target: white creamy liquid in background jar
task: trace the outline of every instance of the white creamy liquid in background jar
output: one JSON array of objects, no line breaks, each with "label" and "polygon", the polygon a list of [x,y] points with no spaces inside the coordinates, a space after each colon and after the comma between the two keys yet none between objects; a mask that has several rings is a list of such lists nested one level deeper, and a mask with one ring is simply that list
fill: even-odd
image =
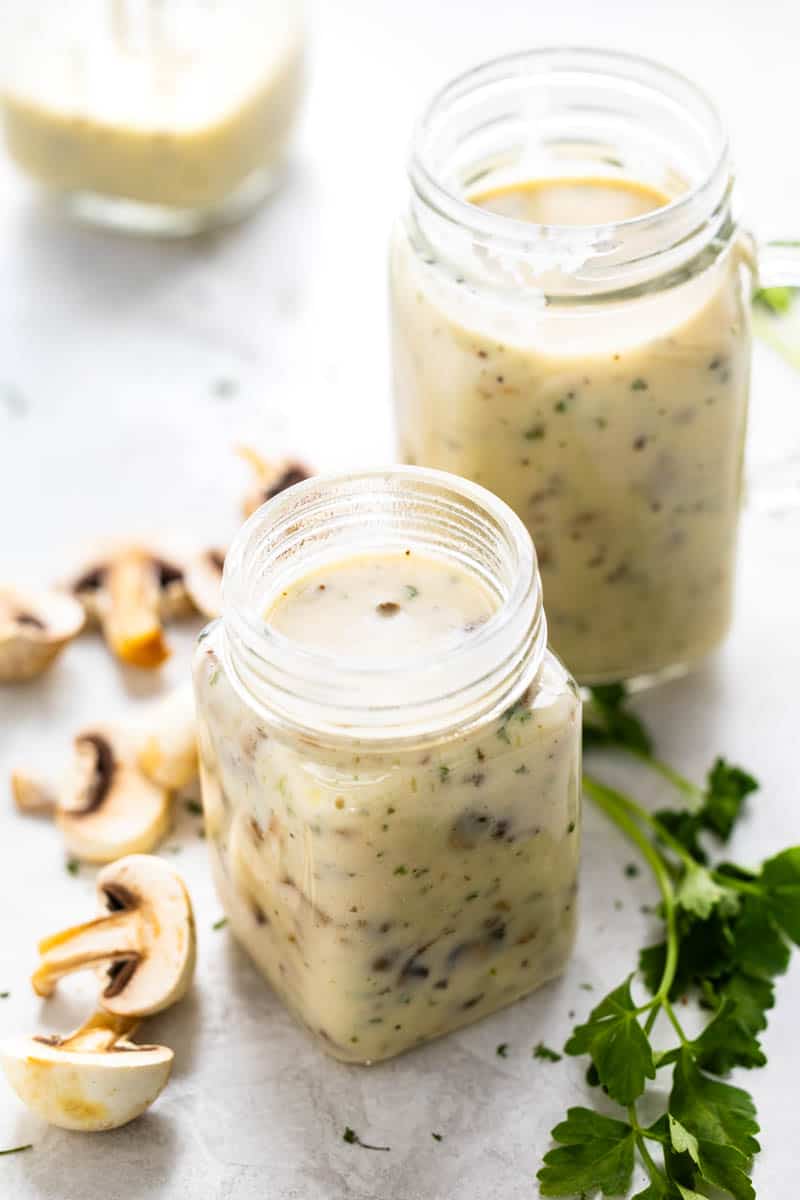
[{"label": "white creamy liquid in background jar", "polygon": [[[531,533],[539,556],[552,646],[582,683],[653,677],[694,665],[722,642],[731,617],[750,369],[749,295],[752,284],[749,248],[730,223],[722,157],[717,164],[719,194],[692,191],[692,158],[681,175],[681,130],[670,145],[658,123],[661,92],[625,91],[631,76],[690,88],[654,64],[596,51],[531,54],[529,77],[524,56],[497,61],[455,82],[434,101],[419,133],[409,217],[398,223],[392,245],[392,323],[398,458],[457,473],[492,490],[515,510]],[[629,154],[640,175],[627,172],[625,152],[577,142],[608,115],[610,136],[643,139]],[[537,141],[536,105],[544,131],[565,135],[564,143]],[[702,153],[715,154],[712,134],[703,131]]]},{"label": "white creamy liquid in background jar", "polygon": [[[399,471],[369,480],[413,507],[417,493],[425,519],[442,499],[441,536],[426,537],[396,509],[356,538],[346,524],[319,561],[298,562],[269,588],[275,569],[264,567],[256,601],[278,649],[265,648],[254,675],[236,646],[236,622],[229,613],[198,645],[195,664],[207,838],[217,887],[233,930],[285,1003],[331,1054],[347,1062],[385,1059],[509,1004],[563,971],[574,940],[579,842],[580,702],[573,682],[543,644],[543,623],[530,642],[532,609],[518,608],[517,572],[538,593],[529,558],[517,565],[507,544],[477,563],[476,539],[496,536],[476,529],[474,512],[465,517],[462,539],[452,540],[451,518],[464,493],[449,494],[448,476]],[[308,703],[309,683],[297,683],[302,726],[281,712],[281,689],[255,697],[281,652],[305,679],[307,653],[328,668],[332,704],[328,714]],[[265,507],[251,520],[284,530],[304,528],[329,484],[311,479]],[[403,704],[418,686],[434,687],[420,723]],[[514,543],[531,554],[525,533],[509,512]],[[248,556],[235,550],[226,570],[247,573]],[[443,728],[435,713],[441,703],[454,706]],[[472,500],[481,490],[453,481]],[[516,611],[517,633],[501,629]],[[503,638],[508,664],[500,668]],[[405,730],[395,726],[399,705]],[[226,605],[237,589],[226,586]]]},{"label": "white creamy liquid in background jar", "polygon": [[243,188],[266,190],[269,174],[278,170],[301,95],[303,37],[300,0],[79,0],[68,5],[51,0],[36,0],[7,19],[10,30],[3,57],[3,115],[7,146],[16,163],[51,192],[117,200],[194,213],[217,209]]}]

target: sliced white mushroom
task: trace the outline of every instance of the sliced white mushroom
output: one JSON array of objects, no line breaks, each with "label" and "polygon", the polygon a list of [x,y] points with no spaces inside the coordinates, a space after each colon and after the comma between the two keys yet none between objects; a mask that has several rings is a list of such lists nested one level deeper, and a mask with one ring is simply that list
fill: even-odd
[{"label": "sliced white mushroom", "polygon": [[44,672],[55,660],[65,646],[79,634],[84,624],[84,614],[80,605],[71,596],[54,591],[28,593],[3,586],[0,590],[0,684],[23,682],[34,678]]},{"label": "sliced white mushroom", "polygon": [[117,657],[126,664],[151,669],[160,666],[170,653],[163,634],[162,622],[189,615],[195,610],[186,588],[184,566],[153,549],[136,545],[121,545],[101,556],[70,582],[70,590],[83,606],[88,618],[101,627],[107,642]]},{"label": "sliced white mushroom", "polygon": [[197,556],[189,563],[186,573],[186,584],[187,590],[197,610],[206,617],[214,618],[220,615],[221,607],[221,586],[225,555],[220,549],[210,549]]},{"label": "sliced white mushroom", "polygon": [[147,852],[159,844],[168,833],[171,822],[171,798],[169,790],[144,775],[137,765],[135,742],[118,729],[100,726],[83,732],[76,737],[74,759],[65,784],[60,791],[55,818],[70,854],[85,861],[99,863],[111,862],[123,855]]},{"label": "sliced white mushroom", "polygon": [[194,694],[191,682],[177,688],[150,708],[138,724],[135,736],[139,742],[138,765],[148,778],[167,790],[184,788],[196,778],[198,771],[197,737]]},{"label": "sliced white mushroom", "polygon": [[43,940],[39,945],[40,963],[32,978],[33,989],[41,996],[51,995],[59,979],[70,973],[91,968],[96,970],[103,986],[99,1002],[101,1008],[120,1017],[138,1018],[160,1011],[181,999],[192,982],[196,953],[195,926],[190,896],[179,874],[161,858],[133,854],[104,868],[97,877],[97,895],[102,915],[93,921],[67,929]]},{"label": "sliced white mushroom", "polygon": [[313,472],[301,461],[285,458],[272,461],[266,459],[250,447],[243,446],[238,449],[240,456],[248,462],[253,470],[255,480],[245,497],[243,504],[244,515],[248,517],[262,505],[284,490],[310,477]]},{"label": "sliced white mushroom", "polygon": [[21,1101],[38,1116],[53,1125],[70,1130],[93,1132],[113,1129],[129,1123],[144,1112],[156,1100],[168,1081],[174,1058],[173,1051],[163,1046],[138,1045],[129,1040],[138,1022],[99,1013],[73,1034],[63,1037],[17,1037],[0,1043],[0,1061],[9,1082]]}]

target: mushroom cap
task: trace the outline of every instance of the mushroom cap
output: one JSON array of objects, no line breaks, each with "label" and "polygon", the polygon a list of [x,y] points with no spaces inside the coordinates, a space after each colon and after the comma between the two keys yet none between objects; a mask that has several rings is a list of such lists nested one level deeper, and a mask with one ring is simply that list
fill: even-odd
[{"label": "mushroom cap", "polygon": [[177,789],[185,787],[198,776],[197,738],[194,691],[190,682],[176,688],[151,707],[132,735],[138,740],[138,764],[141,771],[151,780],[165,789]]},{"label": "mushroom cap", "polygon": [[52,664],[65,645],[79,634],[84,624],[84,614],[81,605],[70,596],[56,591],[26,592],[4,586],[0,591],[0,684],[26,681],[38,676]]},{"label": "mushroom cap", "polygon": [[197,556],[189,563],[186,573],[186,588],[197,610],[209,619],[219,617],[221,610],[221,585],[225,556],[223,551],[216,549],[210,549]]},{"label": "mushroom cap", "polygon": [[106,867],[99,873],[96,883],[98,899],[103,912],[116,912],[132,903],[139,922],[140,957],[132,971],[98,968],[98,975],[107,986],[99,1000],[103,1009],[118,1016],[142,1017],[161,1011],[184,997],[192,981],[196,959],[196,932],[191,900],[181,876],[161,858],[145,855],[131,855]]},{"label": "mushroom cap", "polygon": [[87,862],[106,863],[128,854],[149,852],[167,835],[171,820],[171,802],[169,792],[146,777],[130,759],[130,750],[119,731],[100,726],[84,732],[75,739],[76,759],[72,774],[57,811],[56,819],[70,853]]},{"label": "mushroom cap", "polygon": [[21,1101],[32,1111],[49,1123],[69,1130],[92,1131],[110,1130],[126,1124],[144,1112],[163,1090],[170,1076],[174,1055],[169,1048],[158,1046],[138,1046],[122,1039],[111,1047],[93,1051],[79,1050],[31,1037],[16,1037],[0,1044],[0,1061],[9,1082]]}]

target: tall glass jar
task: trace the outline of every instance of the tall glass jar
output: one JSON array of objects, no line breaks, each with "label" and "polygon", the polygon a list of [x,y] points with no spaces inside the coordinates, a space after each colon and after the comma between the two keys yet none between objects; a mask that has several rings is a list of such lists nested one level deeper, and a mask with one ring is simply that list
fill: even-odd
[{"label": "tall glass jar", "polygon": [[[732,174],[727,142],[718,113],[698,88],[666,68],[630,55],[589,50],[546,50],[502,58],[454,80],[435,97],[418,126],[410,164],[411,206],[395,230],[392,251],[394,382],[400,459],[455,472],[487,486],[517,511],[536,543],[546,593],[552,645],[582,683],[635,679],[688,668],[720,644],[730,624],[750,368],[749,303],[753,277],[752,248],[731,213]],[[536,181],[588,181],[597,195],[615,187],[661,195],[664,203],[640,214],[612,221],[598,209],[597,224],[540,224],[474,199]]]},{"label": "tall glass jar", "polygon": [[302,90],[302,0],[73,0],[13,0],[3,18],[2,109],[6,143],[12,158],[30,178],[82,218],[146,233],[189,234],[237,218],[251,209],[276,185]]},{"label": "tall glass jar", "polygon": [[[547,648],[540,581],[530,537],[509,508],[481,488],[438,472],[404,469],[311,479],[279,495],[253,515],[236,538],[225,565],[223,615],[200,637],[194,666],[206,831],[216,885],[232,929],[284,1002],[330,1054],[347,1062],[385,1059],[509,1004],[562,971],[573,943],[580,825],[580,703],[576,686]],[[432,653],[423,636],[412,654],[362,655],[346,614],[332,646],[315,649],[288,636],[263,614],[310,574],[334,590],[339,565],[392,560],[435,564],[457,588],[479,585],[493,601],[491,617],[459,627],[446,654]],[[409,605],[424,603],[417,587],[405,586]],[[351,585],[339,594],[360,607]],[[315,582],[305,600],[326,591]]]}]

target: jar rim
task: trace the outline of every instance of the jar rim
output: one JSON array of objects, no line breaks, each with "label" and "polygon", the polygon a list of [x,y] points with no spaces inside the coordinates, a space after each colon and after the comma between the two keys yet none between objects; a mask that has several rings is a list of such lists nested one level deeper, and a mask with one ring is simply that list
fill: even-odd
[{"label": "jar rim", "polygon": [[[500,712],[514,702],[539,672],[546,647],[546,624],[535,548],[522,521],[503,501],[479,485],[444,472],[411,466],[314,476],[282,492],[257,510],[240,529],[226,558],[223,579],[222,619],[230,673],[252,706],[260,707],[265,718],[304,728],[308,735],[395,740],[464,725],[473,716],[485,719],[488,710]],[[328,561],[415,542],[414,499],[416,495],[424,518],[447,539],[463,515],[466,544],[497,538],[506,580],[497,610],[443,661],[426,653],[370,663],[298,644],[269,624],[262,614],[288,580],[310,574],[326,552]],[[441,543],[438,555],[466,565],[468,546],[454,544],[451,554]],[[380,537],[381,521],[390,516],[397,524]],[[369,496],[372,508],[354,522],[353,518]],[[393,701],[386,704],[387,680]]]},{"label": "jar rim", "polygon": [[[460,236],[482,255],[497,253],[526,264],[544,263],[546,272],[559,263],[565,276],[579,282],[578,293],[588,289],[623,294],[630,284],[619,279],[620,271],[631,268],[640,284],[643,274],[672,279],[710,243],[726,244],[731,234],[730,207],[732,179],[728,136],[719,111],[706,92],[677,70],[642,55],[590,47],[552,46],[503,55],[469,69],[448,82],[433,96],[416,124],[407,168],[412,191],[412,218],[423,241],[435,249],[450,244],[450,260],[455,261],[452,239]],[[475,139],[482,149],[477,161],[482,167],[486,152],[483,141],[491,136],[524,138],[524,130],[536,130],[530,114],[531,95],[549,113],[579,129],[588,112],[615,123],[622,112],[639,139],[653,127],[662,135],[660,121],[670,124],[668,144],[688,146],[695,162],[685,188],[665,205],[633,217],[587,225],[539,224],[479,207],[447,179],[437,156],[463,147],[452,138]],[[593,89],[606,100],[558,106],[563,93],[576,88]],[[549,147],[548,139],[532,137],[525,146]]]}]

